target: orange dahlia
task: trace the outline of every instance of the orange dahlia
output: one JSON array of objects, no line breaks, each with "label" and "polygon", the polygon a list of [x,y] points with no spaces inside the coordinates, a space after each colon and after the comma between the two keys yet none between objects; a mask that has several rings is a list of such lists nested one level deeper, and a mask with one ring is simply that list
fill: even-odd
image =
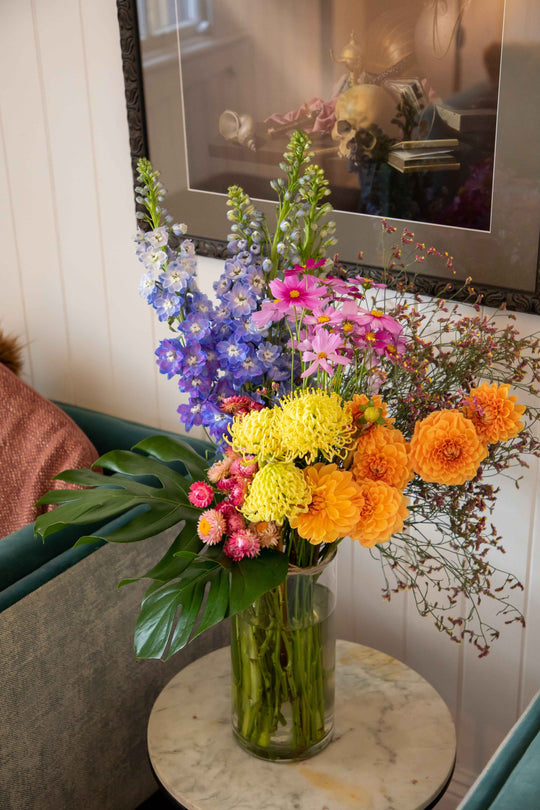
[{"label": "orange dahlia", "polygon": [[304,469],[305,480],[311,491],[312,498],[307,511],[289,519],[290,526],[298,531],[299,535],[315,545],[325,542],[330,543],[348,534],[358,521],[362,504],[359,488],[350,472],[339,469],[336,464],[317,463]]},{"label": "orange dahlia", "polygon": [[[370,398],[364,394],[354,394],[352,401],[352,414],[355,424],[361,422],[377,422],[378,419],[384,419],[385,424],[391,424],[394,420],[387,416],[387,407],[380,395],[374,395]],[[368,405],[371,401],[372,405]]]},{"label": "orange dahlia", "polygon": [[351,468],[354,477],[358,482],[365,479],[380,480],[392,486],[402,490],[413,476],[410,464],[408,444],[400,431],[392,427],[375,425],[360,436]]},{"label": "orange dahlia", "polygon": [[410,444],[412,469],[426,481],[449,485],[462,484],[475,476],[481,461],[487,456],[487,446],[479,437],[471,420],[466,418],[460,411],[447,409],[434,412],[416,424],[414,434]]},{"label": "orange dahlia", "polygon": [[522,430],[524,426],[520,419],[526,409],[523,405],[517,404],[517,397],[513,395],[509,396],[510,385],[483,382],[479,387],[471,389],[469,396],[465,401],[463,411],[466,417],[472,421],[479,436],[483,441],[489,444],[508,440],[516,436]]},{"label": "orange dahlia", "polygon": [[408,500],[399,490],[382,481],[366,480],[358,484],[363,500],[359,520],[349,534],[353,540],[359,540],[362,546],[370,548],[376,544],[387,541],[394,533],[402,530],[404,521],[408,514],[407,506]]}]

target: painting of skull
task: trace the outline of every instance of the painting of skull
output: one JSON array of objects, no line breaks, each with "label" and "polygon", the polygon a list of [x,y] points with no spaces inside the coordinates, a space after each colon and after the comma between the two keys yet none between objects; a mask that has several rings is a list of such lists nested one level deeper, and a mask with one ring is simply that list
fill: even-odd
[{"label": "painting of skull", "polygon": [[275,176],[291,130],[301,127],[311,135],[316,161],[325,169],[332,191],[331,201],[337,210],[489,231],[490,225],[504,0],[328,0],[317,2],[310,0],[222,0],[214,5],[213,33],[217,45],[195,53],[186,48],[181,57],[189,188],[223,194],[232,183],[239,183],[255,198],[270,199],[269,180]]},{"label": "painting of skull", "polygon": [[[241,185],[268,217],[275,197],[270,182],[281,175],[280,164],[292,131],[299,128],[309,133],[314,161],[323,168],[329,181],[341,261],[355,263],[361,250],[366,268],[379,268],[383,260],[379,238],[381,217],[414,231],[418,241],[452,251],[457,277],[427,260],[422,266],[423,291],[440,291],[441,278],[448,290],[470,275],[489,301],[517,308],[537,307],[540,294],[540,150],[536,149],[540,122],[540,4],[537,0],[222,0],[184,2],[180,0],[139,0],[147,15],[138,21],[144,107],[135,114],[134,144],[143,144],[133,158],[144,153],[159,168],[168,192],[168,210],[179,221],[188,221],[199,252],[225,251],[228,230],[223,199],[231,185]],[[206,17],[190,19],[193,8],[205,9]],[[126,90],[129,118],[134,89]],[[131,48],[122,55],[130,65]]]}]

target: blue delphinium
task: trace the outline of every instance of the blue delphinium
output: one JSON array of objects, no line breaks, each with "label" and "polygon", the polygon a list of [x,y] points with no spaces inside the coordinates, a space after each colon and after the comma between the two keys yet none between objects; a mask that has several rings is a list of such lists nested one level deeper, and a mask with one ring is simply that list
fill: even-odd
[{"label": "blue delphinium", "polygon": [[[169,378],[177,377],[179,390],[189,398],[177,411],[187,431],[200,424],[223,447],[223,436],[233,418],[221,407],[224,399],[236,395],[248,395],[252,400],[264,404],[290,390],[291,380],[301,372],[295,367],[291,375],[291,354],[285,349],[289,336],[282,325],[261,329],[255,326],[252,315],[269,295],[269,281],[290,267],[296,259],[303,263],[309,258],[319,258],[332,242],[330,224],[320,227],[319,221],[329,206],[319,204],[327,193],[323,177],[317,167],[309,166],[308,141],[304,133],[294,133],[284,165],[289,181],[278,180],[275,185],[280,201],[275,236],[271,238],[264,215],[255,209],[249,196],[235,185],[229,189],[227,217],[231,224],[228,245],[231,257],[225,261],[222,275],[214,284],[215,302],[200,291],[197,279],[197,259],[193,242],[182,238],[188,229],[182,224],[174,224],[162,205],[165,193],[157,174],[146,159],[139,161],[137,200],[146,210],[137,214],[149,227],[148,232],[139,231],[136,238],[136,252],[145,269],[139,289],[141,295],[155,310],[160,321],[166,321],[174,335],[161,342],[156,352],[159,370]],[[310,179],[302,183],[301,170]]]}]

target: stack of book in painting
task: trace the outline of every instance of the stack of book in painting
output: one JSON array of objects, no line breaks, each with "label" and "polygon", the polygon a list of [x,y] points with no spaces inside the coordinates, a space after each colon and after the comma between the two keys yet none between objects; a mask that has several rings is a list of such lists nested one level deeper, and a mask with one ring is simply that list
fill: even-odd
[{"label": "stack of book in painting", "polygon": [[495,108],[480,108],[460,109],[442,104],[437,104],[436,108],[440,117],[448,127],[453,130],[464,134],[469,133],[487,132],[494,133],[496,125],[497,111]]},{"label": "stack of book in painting", "polygon": [[391,166],[402,173],[406,173],[426,171],[443,171],[456,170],[461,167],[454,150],[459,146],[459,140],[452,138],[442,139],[403,141],[395,144],[390,151],[387,162]]}]

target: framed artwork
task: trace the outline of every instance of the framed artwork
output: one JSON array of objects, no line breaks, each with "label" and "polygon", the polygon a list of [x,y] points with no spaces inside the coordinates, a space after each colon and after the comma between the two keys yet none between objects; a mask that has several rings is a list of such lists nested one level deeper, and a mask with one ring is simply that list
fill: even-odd
[{"label": "framed artwork", "polygon": [[486,304],[540,313],[540,81],[540,5],[533,0],[241,0],[117,0],[132,159],[149,156],[168,190],[167,208],[177,221],[186,222],[201,254],[225,258],[227,232],[225,197],[229,185],[241,185],[270,217],[273,207],[270,180],[280,176],[279,162],[294,127],[309,133],[315,158],[329,179],[341,262],[357,266],[360,250],[364,275],[381,273],[381,219],[414,232],[414,240],[454,255],[455,276],[439,265],[423,263],[415,284],[423,294],[458,289],[468,275]]}]

